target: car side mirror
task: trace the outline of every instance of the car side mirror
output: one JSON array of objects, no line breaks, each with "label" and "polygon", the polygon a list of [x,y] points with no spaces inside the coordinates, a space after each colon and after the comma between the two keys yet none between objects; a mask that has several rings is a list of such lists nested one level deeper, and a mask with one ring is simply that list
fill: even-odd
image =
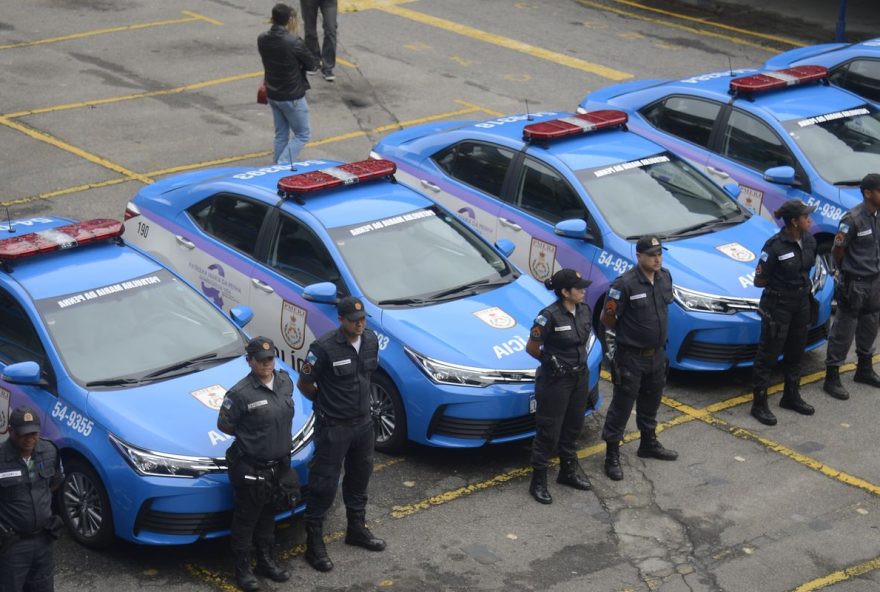
[{"label": "car side mirror", "polygon": [[723,186],[723,190],[730,196],[735,199],[739,197],[741,193],[740,187],[735,183],[728,183]]},{"label": "car side mirror", "polygon": [[330,282],[321,282],[306,286],[303,292],[303,298],[308,301],[329,304],[336,304],[337,300],[337,289],[336,285]]},{"label": "car side mirror", "polygon": [[41,370],[39,364],[33,361],[27,361],[8,365],[0,375],[0,379],[13,384],[30,385],[38,386],[42,385],[41,376]]},{"label": "car side mirror", "polygon": [[581,219],[569,219],[561,221],[555,225],[554,230],[555,234],[569,238],[587,240],[591,240],[595,237],[587,230],[587,224],[585,220]]},{"label": "car side mirror", "polygon": [[248,305],[236,305],[230,309],[230,316],[234,323],[240,328],[244,328],[252,319],[254,315],[253,311]]},{"label": "car side mirror", "polygon": [[770,168],[764,171],[763,176],[764,180],[777,184],[786,185],[796,185],[795,172],[794,168],[790,166],[779,166]]},{"label": "car side mirror", "polygon": [[495,244],[496,249],[505,257],[509,257],[514,252],[516,244],[511,240],[507,239],[499,239]]}]

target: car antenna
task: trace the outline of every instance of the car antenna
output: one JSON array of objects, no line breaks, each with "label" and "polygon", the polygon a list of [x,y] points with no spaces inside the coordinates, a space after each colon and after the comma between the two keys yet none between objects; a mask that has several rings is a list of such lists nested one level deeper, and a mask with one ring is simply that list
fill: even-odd
[{"label": "car antenna", "polygon": [[734,75],[733,69],[732,66],[732,60],[730,55],[728,53],[727,58],[728,56],[729,68],[730,76],[733,77]]},{"label": "car antenna", "polygon": [[526,110],[527,119],[528,121],[532,121],[533,119],[529,111],[528,100],[526,99],[524,99]]},{"label": "car antenna", "polygon": [[290,171],[295,171],[297,170],[294,166],[290,144],[288,142],[288,153],[290,164]]},{"label": "car antenna", "polygon": [[8,207],[6,207],[7,227],[9,233],[15,233],[16,231],[11,221],[11,217],[10,216]]}]

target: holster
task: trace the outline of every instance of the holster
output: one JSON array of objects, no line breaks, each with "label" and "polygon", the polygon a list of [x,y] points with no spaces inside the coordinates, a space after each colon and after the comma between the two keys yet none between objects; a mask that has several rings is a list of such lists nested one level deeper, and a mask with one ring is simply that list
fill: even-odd
[{"label": "holster", "polygon": [[759,306],[758,312],[762,319],[762,321],[766,323],[767,327],[767,338],[771,341],[775,340],[779,334],[780,324],[776,321],[774,321],[770,313]]},{"label": "holster", "polygon": [[52,540],[57,540],[60,538],[64,528],[64,524],[62,518],[57,515],[52,515],[44,528],[45,531]]},{"label": "holster", "polygon": [[19,540],[19,536],[12,530],[0,526],[0,555],[3,555],[7,551]]},{"label": "holster", "polygon": [[235,441],[227,448],[225,456],[227,462],[227,466],[228,470],[231,470],[233,466],[238,464],[242,459],[244,455],[240,448],[238,446],[236,441]]},{"label": "holster", "polygon": [[302,498],[297,472],[291,468],[279,476],[276,492],[277,497],[276,504],[278,511],[293,510],[299,503]]}]

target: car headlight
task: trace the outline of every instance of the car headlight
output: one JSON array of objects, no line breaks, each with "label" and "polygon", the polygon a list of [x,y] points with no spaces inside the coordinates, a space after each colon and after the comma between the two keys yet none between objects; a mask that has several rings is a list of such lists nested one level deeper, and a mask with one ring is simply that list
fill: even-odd
[{"label": "car headlight", "polygon": [[703,312],[723,314],[732,314],[744,311],[758,311],[759,299],[743,298],[735,298],[699,292],[683,288],[673,284],[673,295],[676,302],[686,310],[696,312]]},{"label": "car headlight", "polygon": [[816,260],[812,277],[812,293],[815,294],[823,289],[827,280],[829,273],[824,258],[820,256]]},{"label": "car headlight", "polygon": [[199,457],[175,455],[150,451],[133,446],[110,434],[109,437],[111,442],[137,473],[144,475],[166,477],[197,478],[209,473],[220,473],[226,471],[225,459],[216,459],[208,457]]},{"label": "car headlight", "polygon": [[315,415],[313,412],[303,426],[292,438],[291,454],[295,456],[302,449],[312,440],[314,433],[315,419]]},{"label": "car headlight", "polygon": [[414,362],[433,382],[461,386],[468,386],[483,387],[499,383],[523,383],[534,382],[536,369],[512,370],[501,370],[463,366],[439,361],[425,356],[405,347],[404,349],[407,354]]}]

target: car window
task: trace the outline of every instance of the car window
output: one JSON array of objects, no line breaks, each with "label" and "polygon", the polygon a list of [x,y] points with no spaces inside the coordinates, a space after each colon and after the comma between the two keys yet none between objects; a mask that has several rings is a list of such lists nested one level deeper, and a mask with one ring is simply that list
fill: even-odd
[{"label": "car window", "polygon": [[708,147],[711,134],[715,121],[721,108],[720,104],[704,100],[674,96],[642,109],[643,116],[656,127],[676,136],[704,147]]},{"label": "car window", "polygon": [[9,364],[26,361],[35,361],[45,370],[47,362],[45,351],[34,327],[23,308],[5,290],[0,290],[0,361]]},{"label": "car window", "polygon": [[523,210],[545,220],[551,224],[555,224],[562,220],[574,218],[585,219],[586,209],[580,197],[559,173],[532,158],[525,158],[517,189],[517,205]]},{"label": "car window", "polygon": [[338,291],[344,295],[348,292],[337,267],[323,243],[307,226],[290,216],[283,215],[272,240],[267,263],[275,270],[303,286],[320,282],[331,282],[337,285]]},{"label": "car window", "polygon": [[188,212],[193,219],[204,231],[243,253],[254,256],[258,235],[264,219],[269,208],[264,204],[258,203],[237,195],[227,194],[218,194],[190,208]]},{"label": "car window", "polygon": [[761,171],[777,166],[790,166],[795,167],[796,161],[788,148],[769,126],[758,119],[741,111],[734,110],[731,114],[724,132],[721,149],[721,154],[746,166]]},{"label": "car window", "polygon": [[514,151],[492,144],[473,142],[463,142],[447,148],[436,154],[432,158],[447,174],[467,184],[496,197],[500,197],[505,177],[514,155]]},{"label": "car window", "polygon": [[880,60],[855,60],[831,72],[829,79],[832,83],[838,85],[875,102],[880,101]]}]

